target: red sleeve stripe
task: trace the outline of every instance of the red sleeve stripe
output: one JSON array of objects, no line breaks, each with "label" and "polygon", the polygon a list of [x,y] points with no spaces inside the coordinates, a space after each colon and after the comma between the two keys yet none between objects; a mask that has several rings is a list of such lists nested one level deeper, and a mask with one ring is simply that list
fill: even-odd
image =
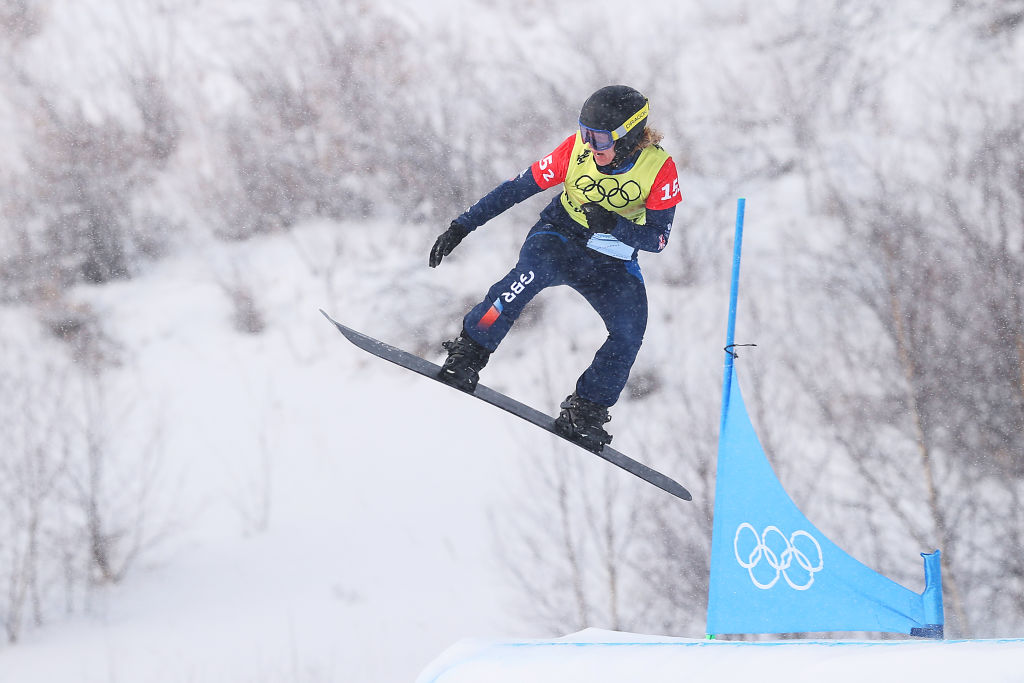
[{"label": "red sleeve stripe", "polygon": [[547,189],[564,182],[566,177],[576,135],[572,134],[567,138],[553,151],[548,155],[532,164],[531,169],[534,180],[541,189]]},{"label": "red sleeve stripe", "polygon": [[653,210],[667,209],[681,202],[681,195],[676,168],[670,156],[664,163],[656,177],[646,204],[646,208]]}]

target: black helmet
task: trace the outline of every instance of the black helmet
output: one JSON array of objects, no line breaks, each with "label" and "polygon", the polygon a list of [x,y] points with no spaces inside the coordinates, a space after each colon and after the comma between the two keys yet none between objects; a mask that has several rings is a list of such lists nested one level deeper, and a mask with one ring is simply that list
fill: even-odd
[{"label": "black helmet", "polygon": [[597,150],[606,149],[613,144],[621,141],[616,150],[616,157],[629,154],[634,148],[645,130],[649,107],[647,98],[635,89],[624,85],[612,85],[601,88],[588,98],[581,109],[579,121],[582,137]]}]

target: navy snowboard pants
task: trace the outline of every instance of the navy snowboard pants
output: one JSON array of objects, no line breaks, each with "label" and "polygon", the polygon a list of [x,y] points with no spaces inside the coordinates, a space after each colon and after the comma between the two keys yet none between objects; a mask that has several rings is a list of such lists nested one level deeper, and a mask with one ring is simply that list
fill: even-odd
[{"label": "navy snowboard pants", "polygon": [[550,286],[567,285],[580,293],[602,318],[608,333],[607,339],[597,352],[591,364],[578,379],[576,389],[577,395],[604,406],[615,405],[624,386],[642,342],[648,315],[647,294],[637,260],[625,261],[589,249],[577,238],[571,238],[542,221],[532,228],[521,248],[517,265],[503,278],[490,288],[484,300],[471,309],[464,319],[464,330],[476,341],[489,350],[496,349],[528,302],[542,290]]}]

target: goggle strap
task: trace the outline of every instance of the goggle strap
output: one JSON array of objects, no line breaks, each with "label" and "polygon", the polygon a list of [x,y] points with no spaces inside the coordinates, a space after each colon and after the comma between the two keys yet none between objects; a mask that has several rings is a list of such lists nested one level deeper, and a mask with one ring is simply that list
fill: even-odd
[{"label": "goggle strap", "polygon": [[617,140],[625,136],[635,125],[648,116],[649,110],[649,102],[645,102],[645,104],[621,126],[614,131],[613,131],[613,138]]}]

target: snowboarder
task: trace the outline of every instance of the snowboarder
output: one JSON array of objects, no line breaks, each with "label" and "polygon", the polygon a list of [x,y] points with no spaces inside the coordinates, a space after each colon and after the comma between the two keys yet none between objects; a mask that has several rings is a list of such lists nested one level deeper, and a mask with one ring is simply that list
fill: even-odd
[{"label": "snowboarder", "polygon": [[646,97],[630,86],[612,85],[597,90],[583,103],[578,128],[553,151],[513,178],[502,183],[463,213],[437,239],[429,254],[429,267],[436,267],[472,230],[540,191],[562,184],[562,191],[544,209],[522,245],[516,267],[491,287],[484,299],[465,315],[461,334],[443,345],[448,355],[437,378],[467,392],[474,392],[481,371],[525,306],[542,288],[566,284],[580,293],[601,317],[609,335],[577,382],[574,392],[561,403],[555,429],[590,450],[600,451],[612,438],[603,427],[611,419],[608,409],[617,402],[643,340],[648,315],[646,291],[637,258],[638,250],[661,252],[668,242],[676,205],[681,201],[677,172],[670,155],[659,146],[662,135],[647,126],[649,104]]}]

